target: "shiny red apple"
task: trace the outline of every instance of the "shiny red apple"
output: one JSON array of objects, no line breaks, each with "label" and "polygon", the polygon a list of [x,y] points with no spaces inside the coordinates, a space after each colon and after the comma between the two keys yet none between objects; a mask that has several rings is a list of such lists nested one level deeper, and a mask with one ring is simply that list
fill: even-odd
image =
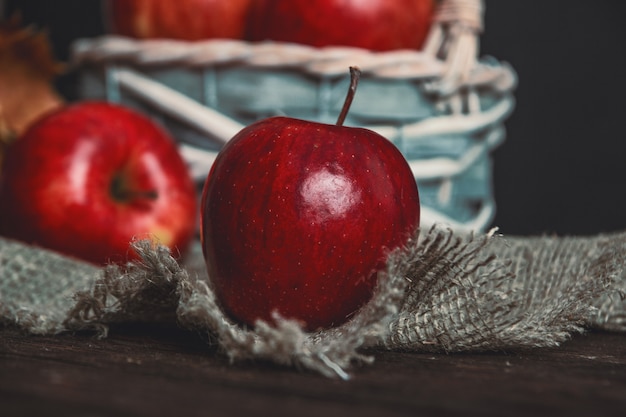
[{"label": "shiny red apple", "polygon": [[249,6],[252,0],[108,0],[108,19],[113,33],[131,37],[144,39],[157,38],[165,38],[185,40],[198,40],[214,38],[226,38],[239,39],[243,38]]},{"label": "shiny red apple", "polygon": [[378,51],[401,49],[420,49],[429,31],[435,0],[318,0],[313,2],[309,0],[257,0],[252,5],[248,24],[247,39],[254,41],[269,40],[307,44],[319,47],[326,46],[353,46]]},{"label": "shiny red apple", "polygon": [[9,147],[0,179],[0,234],[57,251],[95,263],[124,262],[131,253],[129,243],[134,239],[151,238],[172,249],[174,254],[183,253],[193,237],[197,220],[197,200],[195,187],[174,142],[166,133],[147,117],[121,106],[102,102],[80,102],[47,114],[28,129],[23,136]]},{"label": "shiny red apple", "polygon": [[274,311],[283,317],[297,319],[310,331],[342,324],[370,299],[377,280],[377,271],[384,268],[389,251],[404,245],[418,227],[420,207],[416,182],[404,157],[390,141],[368,129],[341,126],[353,92],[352,88],[337,126],[285,117],[274,117],[257,122],[241,130],[220,152],[205,183],[201,205],[201,238],[209,275],[224,310],[237,321],[251,326],[259,318],[271,323]]}]

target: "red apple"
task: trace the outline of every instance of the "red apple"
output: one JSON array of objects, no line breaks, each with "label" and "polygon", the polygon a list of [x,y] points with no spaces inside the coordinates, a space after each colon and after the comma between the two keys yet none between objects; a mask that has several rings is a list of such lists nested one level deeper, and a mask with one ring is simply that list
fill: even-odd
[{"label": "red apple", "polygon": [[198,40],[214,38],[228,38],[239,39],[243,38],[248,10],[252,0],[108,0],[108,18],[111,25],[111,31],[116,34],[143,39],[154,38],[168,38],[186,40]]},{"label": "red apple", "polygon": [[271,40],[306,44],[319,47],[326,46],[351,46],[380,51],[400,49],[420,49],[429,30],[434,6],[434,0],[320,0],[313,2],[309,0],[257,0],[252,5],[248,24],[247,39],[253,41]]},{"label": "red apple", "polygon": [[195,187],[172,139],[148,118],[121,106],[100,102],[83,102],[65,107],[46,115],[30,127],[21,138],[9,147],[0,180],[0,234],[45,247],[98,264],[125,261],[129,252],[129,242],[135,238],[152,238],[172,249],[174,253],[182,253],[193,237],[197,220],[197,200]]},{"label": "red apple", "polygon": [[307,330],[330,327],[343,323],[371,297],[377,280],[377,271],[384,267],[389,251],[404,245],[419,225],[419,201],[416,183],[405,158],[393,144],[378,134],[366,129],[341,126],[353,93],[352,88],[337,126],[285,117],[274,117],[257,122],[241,130],[220,152],[205,182],[201,204],[201,238],[210,278],[225,312],[241,323],[253,325],[258,318],[272,323],[272,312],[301,321]]}]

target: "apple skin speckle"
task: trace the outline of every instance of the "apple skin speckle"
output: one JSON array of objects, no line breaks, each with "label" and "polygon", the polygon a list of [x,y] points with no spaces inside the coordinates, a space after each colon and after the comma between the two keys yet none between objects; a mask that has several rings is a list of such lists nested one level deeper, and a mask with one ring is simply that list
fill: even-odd
[{"label": "apple skin speckle", "polygon": [[[274,117],[253,124],[245,128],[230,141],[219,154],[205,184],[201,205],[201,238],[209,274],[223,309],[236,321],[251,327],[258,318],[272,323],[272,313],[298,320],[310,331],[340,325],[370,299],[377,281],[377,272],[384,267],[390,250],[403,246],[419,225],[419,195],[413,175],[404,157],[392,143],[370,130],[319,123],[283,117]],[[232,206],[224,203],[232,200]]]}]

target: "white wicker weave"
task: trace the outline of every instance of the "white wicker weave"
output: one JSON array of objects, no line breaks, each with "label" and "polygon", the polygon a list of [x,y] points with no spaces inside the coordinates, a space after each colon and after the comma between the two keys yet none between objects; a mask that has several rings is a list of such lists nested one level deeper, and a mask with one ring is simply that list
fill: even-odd
[{"label": "white wicker weave", "polygon": [[164,40],[136,40],[113,36],[79,40],[73,47],[73,59],[81,74],[81,92],[85,98],[103,98],[137,107],[157,118],[173,132],[196,180],[203,182],[220,147],[245,125],[260,118],[280,114],[327,122],[335,120],[346,90],[349,66],[360,66],[363,76],[346,125],[358,125],[377,131],[397,145],[407,158],[418,182],[422,204],[422,224],[445,223],[455,229],[483,231],[493,219],[494,205],[491,184],[491,151],[504,140],[503,122],[513,109],[516,75],[510,67],[491,58],[477,60],[478,40],[482,25],[483,2],[477,0],[445,0],[440,2],[430,34],[422,51],[409,50],[378,52],[346,47],[315,48],[302,45],[275,42],[251,43],[234,40],[214,40],[195,42]]}]

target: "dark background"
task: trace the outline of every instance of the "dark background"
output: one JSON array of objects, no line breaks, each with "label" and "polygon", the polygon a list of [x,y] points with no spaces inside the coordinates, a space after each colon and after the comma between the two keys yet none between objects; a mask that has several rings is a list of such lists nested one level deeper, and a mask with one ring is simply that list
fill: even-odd
[{"label": "dark background", "polygon": [[[626,229],[626,152],[624,131],[626,90],[626,2],[615,0],[572,0],[566,1],[486,0],[485,31],[481,39],[481,54],[493,56],[512,65],[519,75],[516,110],[507,122],[508,139],[495,153],[494,182],[498,211],[494,222],[504,234],[593,234]],[[104,33],[99,0],[4,0],[6,15],[19,8],[25,22],[48,28],[58,59],[67,60],[71,41],[78,37],[96,36]],[[59,79],[58,88],[71,99],[73,93],[71,76]]]}]

